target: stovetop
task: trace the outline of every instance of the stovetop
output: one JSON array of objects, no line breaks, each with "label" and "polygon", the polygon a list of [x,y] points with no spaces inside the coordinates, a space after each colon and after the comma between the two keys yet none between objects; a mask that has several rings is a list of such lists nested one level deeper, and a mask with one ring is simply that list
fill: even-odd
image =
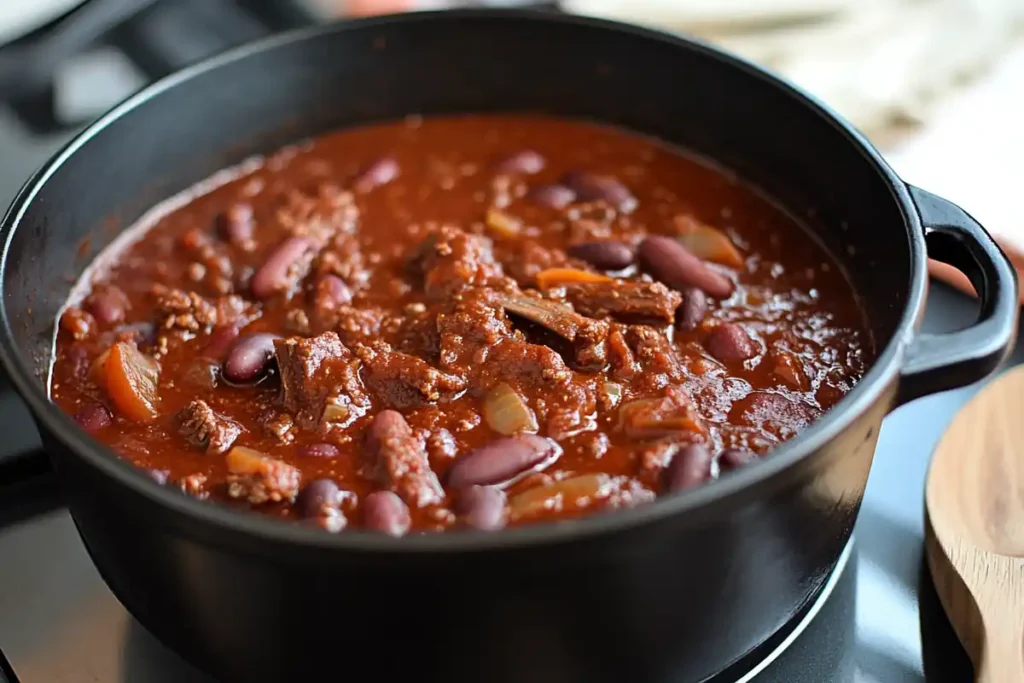
[{"label": "stovetop", "polygon": [[[923,489],[930,453],[952,415],[978,389],[977,385],[916,401],[895,411],[884,423],[864,503],[844,569],[831,580],[827,597],[809,609],[770,661],[749,677],[738,671],[730,683],[938,683],[970,680],[970,666],[941,610],[923,562]],[[0,683],[187,683],[209,681],[161,645],[125,612],[105,587],[91,563],[37,449],[39,440],[28,414],[5,381],[0,383],[0,594]],[[88,118],[148,80],[235,43],[311,20],[298,6],[284,0],[92,0],[81,5],[110,20],[98,11],[129,13],[132,19],[102,39],[84,42],[92,60],[76,60],[76,71],[55,71],[56,76],[22,89],[12,103],[3,87],[5,47],[0,47],[0,99],[9,103],[0,109],[0,203],[5,206],[24,179],[72,134],[78,120]],[[923,329],[942,332],[969,324],[976,312],[976,303],[940,285],[933,286]],[[1024,362],[1024,349],[1017,349],[1010,363]]]}]

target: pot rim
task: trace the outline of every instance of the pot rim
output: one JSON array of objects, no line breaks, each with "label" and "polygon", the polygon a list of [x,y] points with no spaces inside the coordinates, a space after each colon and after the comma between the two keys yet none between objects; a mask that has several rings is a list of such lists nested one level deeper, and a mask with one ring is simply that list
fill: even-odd
[{"label": "pot rim", "polygon": [[[603,19],[525,10],[468,9],[418,12],[360,19],[290,31],[237,47],[158,80],[122,102],[80,133],[28,180],[16,196],[0,228],[0,362],[40,426],[93,469],[182,521],[199,522],[212,531],[218,531],[267,544],[297,544],[314,549],[398,554],[508,550],[561,544],[626,531],[702,508],[718,508],[750,501],[790,472],[793,467],[824,446],[879,400],[893,381],[922,309],[926,286],[926,253],[920,220],[906,186],[875,149],[852,125],[810,94],[758,66],[698,40]],[[569,522],[531,525],[494,532],[470,531],[419,535],[398,538],[356,530],[333,534],[218,504],[204,502],[157,483],[87,434],[72,418],[49,400],[48,389],[40,385],[14,340],[3,290],[13,236],[36,196],[62,165],[91,139],[142,104],[191,79],[254,55],[327,35],[338,36],[392,24],[455,21],[462,19],[555,23],[629,35],[702,53],[729,68],[739,69],[783,91],[817,113],[822,120],[837,129],[886,182],[903,215],[910,255],[907,302],[893,335],[865,375],[849,393],[811,425],[773,451],[769,457],[700,487],[637,507],[583,517]],[[202,533],[188,524],[182,525],[190,533]]]}]

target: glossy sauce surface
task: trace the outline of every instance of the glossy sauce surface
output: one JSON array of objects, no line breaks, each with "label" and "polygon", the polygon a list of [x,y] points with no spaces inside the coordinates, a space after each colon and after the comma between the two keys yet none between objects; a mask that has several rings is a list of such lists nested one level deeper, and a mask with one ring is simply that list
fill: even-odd
[{"label": "glossy sauce surface", "polygon": [[802,227],[743,183],[653,140],[593,123],[526,116],[465,116],[389,123],[337,132],[246,166],[229,181],[190,197],[152,223],[134,227],[133,242],[98,262],[60,322],[51,393],[54,401],[123,457],[191,495],[303,520],[331,531],[363,526],[392,534],[465,527],[491,529],[639,504],[701,483],[768,453],[837,402],[860,378],[873,357],[872,342],[852,288],[834,261]]}]

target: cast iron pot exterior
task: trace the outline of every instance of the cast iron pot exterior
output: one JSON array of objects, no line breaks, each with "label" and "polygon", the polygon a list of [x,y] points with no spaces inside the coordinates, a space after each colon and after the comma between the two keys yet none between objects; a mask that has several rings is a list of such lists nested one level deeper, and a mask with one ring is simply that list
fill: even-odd
[{"label": "cast iron pot exterior", "polygon": [[[279,37],[206,62],[143,91],[83,133],[27,184],[2,226],[0,359],[36,420],[89,554],[114,593],[142,624],[187,659],[225,681],[334,680],[351,667],[370,680],[696,682],[716,674],[760,645],[810,599],[827,578],[849,537],[861,501],[882,417],[901,401],[980,379],[1001,363],[1016,334],[1017,283],[1008,262],[981,227],[952,204],[904,184],[859,135],[824,107],[760,70],[684,38],[606,22],[525,12],[460,11],[372,19]],[[253,154],[341,126],[417,113],[517,111],[585,117],[622,125],[695,150],[764,188],[808,224],[848,270],[863,298],[881,354],[869,373],[836,408],[769,458],[699,489],[645,507],[568,523],[486,534],[462,533],[394,539],[354,532],[332,535],[201,502],[154,483],[94,441],[48,401],[45,388],[56,314],[90,257],[155,202]],[[926,238],[930,254],[971,274],[983,311],[974,328],[938,337],[916,334],[926,292]]]}]

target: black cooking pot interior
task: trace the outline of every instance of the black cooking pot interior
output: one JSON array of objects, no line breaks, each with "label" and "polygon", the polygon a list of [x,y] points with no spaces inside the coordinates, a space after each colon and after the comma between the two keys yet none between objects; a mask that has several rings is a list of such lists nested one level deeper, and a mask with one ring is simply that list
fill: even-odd
[{"label": "black cooking pot interior", "polygon": [[[897,400],[979,379],[1002,360],[1015,332],[1016,281],[1005,259],[977,223],[949,203],[904,185],[856,133],[824,108],[752,66],[680,38],[598,21],[516,12],[456,12],[381,18],[276,38],[201,65],[149,89],[88,130],[27,186],[4,223],[2,361],[37,419],[89,552],[116,595],[145,626],[192,661],[230,681],[286,681],[342,676],[349,665],[388,681],[400,677],[448,681],[701,681],[753,650],[815,594],[846,544],[860,503],[881,419]],[[333,536],[198,502],[153,484],[110,455],[44,399],[56,314],[90,258],[150,206],[231,164],[330,129],[411,114],[526,111],[601,120],[651,135],[702,154],[759,186],[809,225],[808,239],[822,240],[852,277],[882,355],[855,391],[804,434],[762,462],[701,489],[645,508],[575,522],[483,536],[471,533],[396,540],[351,533]],[[981,294],[983,314],[977,327],[940,338],[913,338],[925,299],[925,224],[934,255],[969,272]]]}]

